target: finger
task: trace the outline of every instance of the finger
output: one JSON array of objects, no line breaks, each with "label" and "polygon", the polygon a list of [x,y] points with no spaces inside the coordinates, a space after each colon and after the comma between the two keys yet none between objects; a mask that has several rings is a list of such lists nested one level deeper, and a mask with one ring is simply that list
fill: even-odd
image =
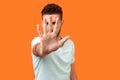
[{"label": "finger", "polygon": [[70,36],[67,36],[63,38],[59,41],[58,45],[61,46],[59,47],[63,46],[64,43],[68,40]]},{"label": "finger", "polygon": [[49,21],[48,21],[50,26],[52,26],[52,16],[50,16]]},{"label": "finger", "polygon": [[40,26],[41,25],[37,24],[37,31],[39,36],[40,36],[41,38],[42,34],[40,30]]},{"label": "finger", "polygon": [[43,20],[43,28],[44,34],[47,34],[47,22],[45,17]]},{"label": "finger", "polygon": [[50,16],[49,21],[48,20],[49,24],[48,26],[49,28],[49,32],[52,32],[52,16]]},{"label": "finger", "polygon": [[56,23],[53,31],[55,35],[56,36],[57,36],[60,30],[61,25],[58,17],[56,20]]}]

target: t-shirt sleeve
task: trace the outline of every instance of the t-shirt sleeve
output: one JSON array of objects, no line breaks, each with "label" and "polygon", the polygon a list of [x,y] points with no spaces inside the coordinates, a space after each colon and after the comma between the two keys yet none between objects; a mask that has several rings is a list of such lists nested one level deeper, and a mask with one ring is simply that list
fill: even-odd
[{"label": "t-shirt sleeve", "polygon": [[[31,45],[31,51],[33,47],[33,46],[38,43],[40,42],[40,38],[38,37],[36,37],[32,40]],[[34,57],[38,57],[34,55],[33,52],[31,52],[33,56]]]},{"label": "t-shirt sleeve", "polygon": [[65,44],[64,50],[67,54],[68,58],[65,59],[69,59],[68,60],[71,64],[74,63],[75,60],[74,55],[75,51],[74,44],[72,40],[68,40]]},{"label": "t-shirt sleeve", "polygon": [[74,44],[75,43],[71,42],[71,51],[70,49],[71,53],[71,64],[74,63],[75,60],[74,55],[75,51]]},{"label": "t-shirt sleeve", "polygon": [[35,37],[32,41],[31,46],[32,49],[35,44],[40,42],[40,38],[39,37]]},{"label": "t-shirt sleeve", "polygon": [[[39,56],[34,55],[32,51],[31,52],[33,65],[35,70],[37,66],[38,66],[41,59]],[[40,42],[40,38],[38,37],[36,37],[32,40],[31,45],[31,49],[32,49],[35,44]]]}]

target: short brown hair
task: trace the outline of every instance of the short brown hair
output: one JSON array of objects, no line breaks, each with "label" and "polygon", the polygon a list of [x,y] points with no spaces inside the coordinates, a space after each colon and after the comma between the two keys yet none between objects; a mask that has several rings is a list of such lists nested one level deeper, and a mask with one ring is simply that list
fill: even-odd
[{"label": "short brown hair", "polygon": [[41,12],[42,16],[45,14],[59,14],[61,19],[62,19],[62,13],[63,15],[62,9],[59,5],[52,3],[53,4],[48,4],[43,8]]}]

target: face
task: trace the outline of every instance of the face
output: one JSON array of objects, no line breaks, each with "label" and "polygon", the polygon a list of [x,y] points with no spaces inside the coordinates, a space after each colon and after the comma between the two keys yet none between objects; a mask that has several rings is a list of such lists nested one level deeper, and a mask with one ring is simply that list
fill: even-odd
[{"label": "face", "polygon": [[[60,15],[58,14],[51,14],[53,15],[48,14],[44,14],[43,17],[42,25],[44,30],[45,26],[46,26],[47,31],[51,31],[52,32],[53,31],[55,26],[60,26],[61,27],[63,23],[64,22],[60,19]],[[55,21],[59,20],[58,21],[58,22]],[[59,33],[58,32],[58,34],[59,34]]]}]

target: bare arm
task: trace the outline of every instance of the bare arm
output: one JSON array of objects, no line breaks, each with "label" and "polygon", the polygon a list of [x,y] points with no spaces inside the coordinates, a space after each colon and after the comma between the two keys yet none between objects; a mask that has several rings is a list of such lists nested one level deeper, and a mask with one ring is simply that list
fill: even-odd
[{"label": "bare arm", "polygon": [[[39,56],[41,57],[47,55],[48,53],[47,51],[45,51],[45,49],[42,49],[42,47],[40,47],[40,43],[38,43],[33,46],[32,51],[34,55]],[[44,50],[44,51],[43,51]]]},{"label": "bare arm", "polygon": [[78,80],[77,77],[74,67],[74,64],[71,64],[71,69],[70,76],[70,80]]}]

